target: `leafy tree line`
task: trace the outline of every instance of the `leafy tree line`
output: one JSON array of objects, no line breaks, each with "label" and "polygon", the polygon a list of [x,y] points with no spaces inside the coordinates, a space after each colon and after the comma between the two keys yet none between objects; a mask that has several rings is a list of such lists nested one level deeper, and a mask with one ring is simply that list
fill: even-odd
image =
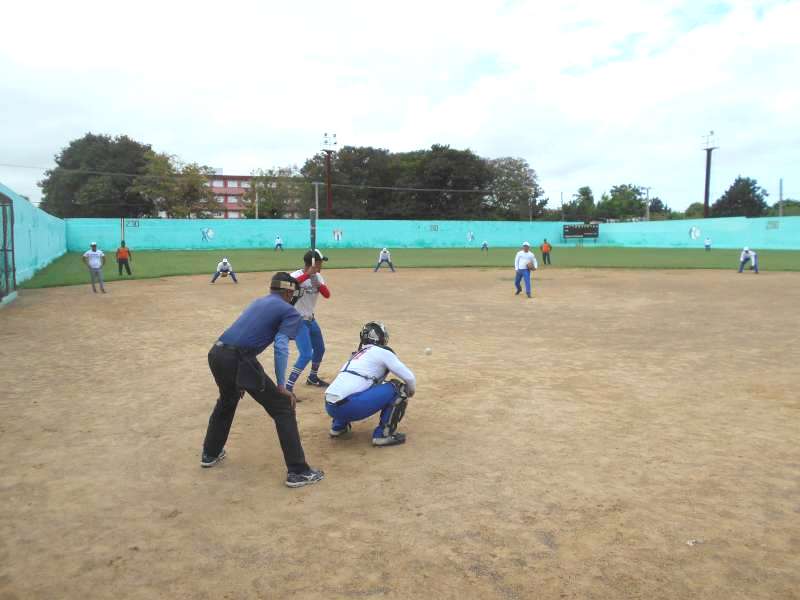
[{"label": "leafy tree line", "polygon": [[[440,219],[516,219],[541,217],[546,204],[536,173],[522,158],[484,159],[470,151],[435,145],[429,149],[402,153],[392,153],[385,149],[345,146],[334,156],[331,180],[335,186],[333,211],[325,217],[389,219],[435,218]],[[132,217],[155,216],[162,212],[171,217],[208,217],[218,209],[208,183],[213,170],[195,163],[184,164],[172,155],[156,153],[151,147],[124,136],[113,137],[90,134],[72,142],[55,157],[56,167],[46,172],[40,184],[43,191],[42,209],[61,217]],[[256,171],[245,199],[248,205],[245,216],[255,217],[257,196],[259,218],[272,218],[307,214],[307,209],[314,205],[314,181],[325,181],[325,154],[320,153],[306,161],[301,169],[287,168]],[[321,206],[326,206],[323,186]]]},{"label": "leafy tree line", "polygon": [[[334,189],[333,211],[328,212],[324,185],[319,187],[322,215],[329,218],[404,219],[568,220],[575,221],[644,219],[648,202],[650,220],[703,217],[703,203],[692,203],[684,213],[673,211],[658,197],[648,197],[645,187],[631,184],[616,185],[596,200],[591,188],[584,185],[559,208],[549,208],[535,171],[523,158],[507,157],[488,159],[469,151],[436,144],[429,149],[394,153],[381,148],[344,146],[333,156],[331,178]],[[41,208],[59,217],[140,217],[164,214],[171,218],[208,217],[219,209],[208,183],[213,170],[195,163],[184,163],[174,156],[155,152],[151,147],[126,137],[89,134],[71,143],[55,157],[56,167],[46,172],[40,184],[44,193]],[[321,152],[308,159],[302,167],[256,170],[245,198],[245,217],[255,218],[257,197],[259,218],[303,217],[314,203],[314,184],[325,181],[325,154]],[[711,206],[711,216],[761,216],[777,214],[777,204],[770,208],[766,202],[767,193],[751,178],[738,177],[726,192]],[[800,214],[800,201],[784,201],[784,215]]]},{"label": "leafy tree line", "polygon": [[113,137],[89,133],[77,140],[73,141],[55,157],[56,167],[46,172],[43,180],[39,184],[43,192],[41,208],[58,217],[131,217],[156,216],[163,211],[168,217],[210,216],[217,209],[211,189],[206,185],[213,170],[195,163],[184,164],[172,155],[155,153],[149,145],[142,144],[126,136]]}]

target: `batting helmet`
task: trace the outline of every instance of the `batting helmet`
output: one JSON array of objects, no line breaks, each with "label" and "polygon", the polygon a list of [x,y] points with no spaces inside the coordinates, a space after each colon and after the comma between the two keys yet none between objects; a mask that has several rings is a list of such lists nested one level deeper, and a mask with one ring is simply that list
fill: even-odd
[{"label": "batting helmet", "polygon": [[367,345],[369,344],[381,346],[387,346],[389,339],[389,334],[388,330],[384,324],[380,322],[370,321],[363,326],[360,333],[360,339],[361,345]]}]

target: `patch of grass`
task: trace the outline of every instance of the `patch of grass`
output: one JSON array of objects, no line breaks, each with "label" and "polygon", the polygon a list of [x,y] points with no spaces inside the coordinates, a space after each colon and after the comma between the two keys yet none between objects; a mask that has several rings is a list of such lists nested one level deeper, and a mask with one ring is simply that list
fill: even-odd
[{"label": "patch of grass", "polygon": [[[719,269],[736,269],[740,250],[665,249],[641,248],[584,247],[554,248],[551,268]],[[229,259],[237,273],[291,271],[302,266],[303,250],[288,250],[284,252],[265,250],[163,251],[138,251],[134,249],[133,278],[141,279],[206,273],[210,278],[223,255]],[[392,259],[397,269],[412,268],[497,267],[511,270],[517,248],[492,248],[488,254],[475,249],[392,249]],[[20,286],[25,289],[84,284],[89,283],[89,275],[79,253],[67,253]],[[373,268],[377,261],[378,249],[331,249],[324,250],[331,260],[325,264],[325,269],[346,268]],[[763,251],[758,254],[760,270],[781,271],[800,271],[800,251]],[[106,282],[129,278],[118,276],[116,263],[110,251],[104,270]],[[536,254],[541,266],[541,255],[537,250]]]}]

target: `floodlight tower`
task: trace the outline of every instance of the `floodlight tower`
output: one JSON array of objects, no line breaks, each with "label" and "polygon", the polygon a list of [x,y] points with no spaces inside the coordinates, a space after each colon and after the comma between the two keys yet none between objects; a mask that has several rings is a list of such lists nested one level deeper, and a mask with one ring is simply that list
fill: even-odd
[{"label": "floodlight tower", "polygon": [[337,137],[335,133],[332,134],[324,133],[323,140],[323,145],[322,149],[325,153],[326,179],[327,205],[328,217],[332,209],[332,198],[331,175],[331,157],[337,148]]},{"label": "floodlight tower", "polygon": [[651,187],[648,186],[641,188],[644,189],[646,193],[645,206],[645,221],[649,221],[650,219],[650,213],[649,192],[651,188]]},{"label": "floodlight tower", "polygon": [[704,218],[709,218],[709,200],[710,180],[711,158],[713,150],[718,149],[718,147],[714,146],[714,131],[712,130],[705,137],[705,145],[704,149],[706,152],[706,168],[705,181],[704,204]]}]

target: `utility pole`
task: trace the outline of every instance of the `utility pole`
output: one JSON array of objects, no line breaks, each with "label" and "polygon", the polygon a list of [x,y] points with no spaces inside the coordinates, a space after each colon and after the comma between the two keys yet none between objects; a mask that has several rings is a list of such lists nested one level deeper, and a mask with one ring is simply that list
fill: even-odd
[{"label": "utility pole", "polygon": [[258,187],[258,183],[256,179],[254,187],[255,189],[255,219],[257,220],[259,217],[259,202]]},{"label": "utility pole", "polygon": [[321,182],[313,182],[313,183],[315,190],[315,208],[318,216],[319,212],[319,187],[321,184]]},{"label": "utility pole", "polygon": [[704,218],[709,218],[709,202],[710,180],[711,158],[713,150],[718,149],[718,147],[713,146],[713,140],[714,132],[712,129],[706,137],[706,145],[704,149],[706,152],[706,170],[705,181],[704,204]]},{"label": "utility pole", "polygon": [[783,217],[783,180],[782,177],[779,181],[779,193],[778,214],[779,217]]},{"label": "utility pole", "polygon": [[330,217],[330,213],[332,209],[332,198],[331,175],[331,156],[336,151],[337,141],[337,137],[335,133],[330,136],[326,133],[324,133],[323,140],[323,151],[326,155],[325,159],[326,175],[327,199],[327,205],[328,217]]},{"label": "utility pole", "polygon": [[643,187],[646,193],[645,208],[645,220],[648,221],[650,220],[650,212],[649,195],[649,191],[652,187]]}]

